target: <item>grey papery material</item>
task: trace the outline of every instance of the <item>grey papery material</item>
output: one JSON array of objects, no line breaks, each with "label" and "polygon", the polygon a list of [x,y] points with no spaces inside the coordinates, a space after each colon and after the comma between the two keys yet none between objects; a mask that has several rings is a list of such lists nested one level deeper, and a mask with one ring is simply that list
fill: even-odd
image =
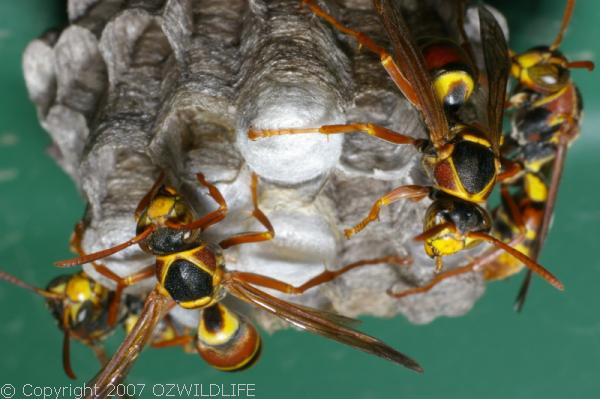
[{"label": "grey papery material", "polygon": [[[37,107],[40,120],[53,139],[52,155],[78,186],[89,206],[84,218],[88,226],[83,241],[83,248],[90,253],[122,242],[135,235],[134,209],[162,169],[200,214],[215,209],[216,205],[194,178],[199,171],[218,186],[231,209],[225,221],[205,231],[207,241],[215,242],[242,231],[264,229],[252,217],[249,184],[252,169],[260,175],[259,204],[275,226],[275,241],[234,247],[224,252],[228,268],[263,274],[298,285],[327,269],[334,270],[357,260],[392,255],[413,256],[412,266],[380,265],[363,268],[300,296],[278,295],[287,299],[352,316],[367,314],[390,317],[400,313],[417,323],[428,322],[441,315],[454,316],[466,313],[485,290],[481,276],[477,272],[450,279],[427,294],[398,300],[386,296],[388,288],[401,289],[426,283],[433,275],[432,262],[412,238],[422,230],[422,219],[429,200],[417,204],[401,201],[382,210],[381,219],[347,241],[341,231],[361,220],[377,198],[401,184],[429,184],[420,165],[420,155],[410,146],[393,145],[362,134],[282,136],[251,142],[246,135],[249,128],[317,127],[321,125],[356,122],[377,123],[409,135],[427,137],[418,112],[406,102],[381,68],[378,58],[298,5],[300,1],[202,1],[180,0],[139,2],[108,0],[69,0],[68,9],[72,25],[59,34],[33,41],[24,53],[23,66],[30,97]],[[347,8],[324,4],[335,15],[350,26],[366,32],[383,45],[389,44],[369,0],[346,1]],[[135,246],[102,261],[120,276],[127,276],[154,261]],[[197,311],[176,310],[174,317],[190,327],[197,321]],[[253,315],[265,328],[276,329],[285,324],[259,312]],[[129,292],[145,292],[156,282],[151,279],[129,288]],[[108,287],[115,286],[87,265],[85,270]],[[446,261],[447,268],[465,263],[462,255]],[[443,12],[446,2],[436,1]]]}]

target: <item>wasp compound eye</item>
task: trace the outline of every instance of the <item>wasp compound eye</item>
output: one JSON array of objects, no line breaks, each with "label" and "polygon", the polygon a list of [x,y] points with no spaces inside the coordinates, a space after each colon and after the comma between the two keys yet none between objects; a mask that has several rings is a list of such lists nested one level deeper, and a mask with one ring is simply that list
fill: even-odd
[{"label": "wasp compound eye", "polygon": [[183,259],[177,259],[169,267],[163,283],[164,287],[175,301],[186,307],[185,303],[197,301],[211,296],[213,292],[213,283],[211,275],[191,262]]}]

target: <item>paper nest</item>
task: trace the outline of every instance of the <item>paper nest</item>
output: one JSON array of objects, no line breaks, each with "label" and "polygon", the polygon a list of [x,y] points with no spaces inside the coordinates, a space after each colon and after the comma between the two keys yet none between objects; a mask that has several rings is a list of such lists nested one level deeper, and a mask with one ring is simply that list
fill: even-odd
[{"label": "paper nest", "polygon": [[[340,34],[299,5],[299,1],[201,1],[181,0],[137,2],[131,9],[114,0],[69,0],[70,25],[60,33],[49,33],[30,44],[24,53],[23,66],[30,97],[37,107],[39,119],[54,141],[51,154],[76,183],[88,205],[83,249],[91,253],[131,238],[135,230],[134,209],[161,170],[167,171],[170,182],[178,187],[201,215],[217,206],[193,177],[199,171],[219,187],[231,210],[226,220],[205,232],[207,241],[217,241],[234,233],[261,228],[250,216],[250,170],[259,174],[260,206],[274,224],[276,235],[274,241],[234,247],[226,252],[227,268],[268,275],[297,286],[326,269],[336,269],[357,260],[392,255],[410,255],[415,261],[410,267],[383,264],[359,269],[299,296],[279,295],[289,300],[350,316],[367,315],[390,317],[401,314],[414,323],[427,323],[440,316],[460,316],[468,311],[485,290],[480,274],[471,273],[447,280],[428,293],[398,300],[385,294],[390,287],[398,290],[424,284],[433,277],[433,263],[412,238],[422,230],[422,218],[430,200],[419,203],[398,202],[383,210],[380,220],[347,241],[340,232],[364,217],[377,198],[401,184],[429,184],[420,166],[420,156],[412,147],[395,145],[361,134],[325,136],[318,135],[284,136],[251,142],[247,137],[247,128],[312,127],[350,122],[373,122],[414,136],[426,137],[419,114],[404,99],[381,68],[378,58],[365,50],[359,51],[354,40]],[[348,8],[327,6],[340,20],[372,36],[379,44],[389,44],[369,0],[346,1]],[[153,259],[134,246],[105,260],[106,265],[123,277],[151,264]],[[250,310],[264,329],[273,330],[286,325],[267,314]],[[173,315],[183,324],[194,326],[198,312],[179,309]],[[156,283],[151,279],[128,289],[131,293],[143,293]],[[84,270],[110,288],[113,284],[85,265]],[[445,261],[448,268],[464,264],[464,256]],[[434,1],[443,15],[445,1]],[[409,10],[417,3],[406,1]]]}]

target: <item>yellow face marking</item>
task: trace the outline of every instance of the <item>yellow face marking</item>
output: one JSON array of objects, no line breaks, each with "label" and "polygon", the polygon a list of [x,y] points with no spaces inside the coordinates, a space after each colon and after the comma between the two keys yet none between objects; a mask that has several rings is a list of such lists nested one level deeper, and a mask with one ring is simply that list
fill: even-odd
[{"label": "yellow face marking", "polygon": [[175,204],[175,198],[162,196],[154,199],[150,203],[147,211],[147,215],[150,219],[155,220],[161,218],[168,217]]},{"label": "yellow face marking", "polygon": [[425,241],[424,248],[425,246],[425,251],[430,257],[451,255],[465,248],[465,240],[449,229],[445,229],[437,235]]},{"label": "yellow face marking", "polygon": [[81,302],[90,301],[95,304],[99,303],[104,289],[99,284],[93,283],[83,274],[79,273],[80,274],[73,275],[66,284],[65,293],[68,299],[74,302]]}]

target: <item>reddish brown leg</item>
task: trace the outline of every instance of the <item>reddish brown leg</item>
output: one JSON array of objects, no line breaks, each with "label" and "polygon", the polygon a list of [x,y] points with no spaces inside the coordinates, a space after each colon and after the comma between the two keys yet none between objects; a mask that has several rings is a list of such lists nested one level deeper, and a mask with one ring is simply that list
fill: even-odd
[{"label": "reddish brown leg", "polygon": [[155,272],[155,265],[150,265],[131,275],[126,277],[120,277],[109,269],[104,265],[94,263],[93,266],[98,273],[108,278],[116,283],[116,285],[113,298],[109,306],[108,319],[108,324],[113,327],[116,323],[118,318],[118,312],[123,292],[126,287],[133,285],[143,280],[154,276]]},{"label": "reddish brown leg", "polygon": [[522,213],[515,202],[513,197],[511,196],[507,185],[501,185],[501,196],[505,207],[508,211],[510,215],[510,218],[514,224],[519,230],[520,235],[524,236],[526,232]]},{"label": "reddish brown leg", "polygon": [[192,342],[194,338],[190,335],[180,335],[171,339],[165,340],[159,342],[153,343],[150,345],[155,348],[163,348],[177,346],[184,346]]},{"label": "reddish brown leg", "polygon": [[430,192],[430,188],[416,185],[405,185],[397,188],[377,200],[373,206],[368,216],[355,226],[344,231],[346,238],[348,238],[364,229],[368,224],[378,219],[380,210],[380,207],[389,205],[401,199],[407,199],[413,201],[419,201],[426,197]]},{"label": "reddish brown leg", "polygon": [[76,376],[73,370],[71,365],[70,352],[70,334],[69,330],[65,330],[64,332],[62,354],[63,368],[67,376],[71,379],[76,379]]},{"label": "reddish brown leg", "polygon": [[90,347],[93,351],[101,366],[103,366],[108,362],[108,358],[104,349],[100,344],[95,343],[89,345]]},{"label": "reddish brown leg", "polygon": [[272,240],[275,235],[274,229],[271,223],[263,212],[258,208],[257,190],[258,178],[256,174],[252,174],[251,183],[252,200],[254,209],[253,208],[252,216],[258,220],[267,230],[266,232],[248,232],[239,234],[224,240],[219,243],[221,248],[226,249],[232,246],[243,244]]},{"label": "reddish brown leg", "polygon": [[539,275],[556,288],[560,290],[564,289],[563,285],[553,274],[529,257],[507,244],[486,233],[480,232],[472,232],[467,235],[473,239],[477,239],[486,241],[499,248],[520,261],[528,268]]},{"label": "reddish brown leg", "polygon": [[325,125],[320,127],[298,128],[276,129],[250,129],[247,136],[252,140],[268,137],[282,135],[305,134],[322,134],[327,135],[353,133],[364,133],[381,139],[394,144],[404,144],[419,145],[421,141],[417,139],[396,132],[381,126],[369,123],[353,123],[355,124],[332,125]]},{"label": "reddish brown leg", "polygon": [[420,109],[420,104],[416,93],[412,85],[407,81],[389,53],[383,48],[378,45],[369,37],[363,33],[346,27],[320,7],[312,0],[302,0],[302,3],[308,6],[313,13],[330,23],[334,28],[343,33],[356,39],[360,47],[364,46],[369,50],[379,56],[382,65],[390,77],[406,98],[414,105]]},{"label": "reddish brown leg", "polygon": [[523,171],[523,166],[521,163],[512,161],[505,158],[502,158],[501,160],[503,168],[503,171],[497,175],[497,181],[502,182],[513,178]]},{"label": "reddish brown leg", "polygon": [[163,182],[165,177],[164,172],[161,171],[159,176],[149,191],[145,195],[138,204],[135,211],[134,215],[136,220],[138,220],[141,214],[148,206],[150,202],[154,197],[158,191]]},{"label": "reddish brown leg", "polygon": [[[56,266],[63,268],[71,267],[95,261],[107,257],[124,249],[140,242],[147,238],[155,229],[152,225],[133,238],[125,242],[110,248],[99,251],[94,253],[81,256],[76,258],[54,262]],[[82,222],[79,222],[76,226],[74,234],[71,240],[71,248],[73,249],[73,242],[76,238],[79,242],[79,247],[80,245],[83,227]],[[78,232],[79,229],[82,232]],[[78,237],[74,236],[78,235]]]},{"label": "reddish brown leg", "polygon": [[435,286],[441,282],[451,277],[466,273],[472,271],[476,263],[472,262],[467,265],[453,269],[437,275],[428,283],[424,286],[418,287],[413,288],[398,292],[394,292],[391,290],[386,291],[389,295],[395,298],[401,298],[412,295],[416,294],[425,293],[431,290]]},{"label": "reddish brown leg", "polygon": [[218,210],[213,211],[190,223],[186,224],[174,224],[167,222],[168,228],[191,230],[199,229],[204,230],[213,225],[221,221],[226,217],[228,210],[226,202],[222,195],[215,185],[212,184],[207,181],[202,173],[198,173],[196,176],[199,183],[209,190],[209,194],[219,206]]},{"label": "reddish brown leg", "polygon": [[232,276],[248,283],[276,290],[288,294],[301,294],[314,287],[325,283],[331,281],[339,276],[359,267],[373,265],[377,265],[385,263],[403,265],[407,265],[412,263],[412,259],[408,257],[389,256],[380,258],[364,260],[349,264],[340,269],[333,271],[327,270],[309,280],[300,286],[296,287],[282,281],[265,276],[246,272],[230,272]]}]

